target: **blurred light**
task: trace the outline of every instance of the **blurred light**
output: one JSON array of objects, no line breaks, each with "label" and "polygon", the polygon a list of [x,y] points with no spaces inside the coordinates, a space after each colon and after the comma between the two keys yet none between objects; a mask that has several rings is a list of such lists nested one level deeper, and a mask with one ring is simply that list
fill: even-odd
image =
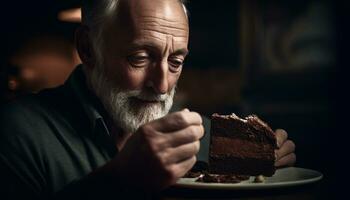
[{"label": "blurred light", "polygon": [[10,78],[9,76],[8,85],[8,89],[12,91],[14,91],[18,89],[19,87],[19,82],[16,78],[11,76]]},{"label": "blurred light", "polygon": [[68,22],[79,23],[81,22],[81,8],[76,8],[72,9],[64,10],[58,13],[58,19],[62,21]]}]

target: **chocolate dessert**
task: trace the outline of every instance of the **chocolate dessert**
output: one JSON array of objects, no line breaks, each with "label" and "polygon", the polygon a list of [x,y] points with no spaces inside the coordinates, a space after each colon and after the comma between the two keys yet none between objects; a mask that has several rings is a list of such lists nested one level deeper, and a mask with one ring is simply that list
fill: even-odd
[{"label": "chocolate dessert", "polygon": [[277,148],[277,144],[275,135],[271,128],[264,122],[254,115],[247,116],[244,120],[234,114],[226,115],[213,114],[212,117],[209,160],[209,174],[232,175],[238,175],[259,176],[257,175],[272,176],[275,172],[274,164],[275,160],[275,149]]},{"label": "chocolate dessert", "polygon": [[248,180],[249,178],[249,176],[247,175],[229,175],[221,174],[223,175],[218,174],[214,174],[204,173],[203,175],[202,173],[196,181],[197,182],[215,183],[238,183],[244,180]]}]

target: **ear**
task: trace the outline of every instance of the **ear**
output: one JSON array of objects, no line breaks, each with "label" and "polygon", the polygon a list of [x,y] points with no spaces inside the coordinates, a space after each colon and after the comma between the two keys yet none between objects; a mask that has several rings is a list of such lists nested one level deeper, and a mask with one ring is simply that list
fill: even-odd
[{"label": "ear", "polygon": [[83,25],[76,30],[75,35],[75,41],[77,50],[80,58],[83,63],[86,67],[91,69],[94,67],[96,59],[95,56],[92,43],[91,44],[90,35],[90,31],[88,27]]}]

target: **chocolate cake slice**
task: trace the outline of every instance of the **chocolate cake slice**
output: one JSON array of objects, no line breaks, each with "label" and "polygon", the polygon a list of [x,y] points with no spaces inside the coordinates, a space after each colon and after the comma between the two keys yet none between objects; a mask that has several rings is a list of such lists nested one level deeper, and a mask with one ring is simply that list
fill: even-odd
[{"label": "chocolate cake slice", "polygon": [[259,176],[257,175],[272,176],[275,172],[274,164],[275,160],[275,149],[277,148],[277,144],[275,134],[269,126],[255,115],[251,115],[243,119],[240,118],[234,114],[226,115],[213,114],[211,122],[211,131],[209,159],[209,173],[225,175],[229,174],[234,175],[240,175]]}]

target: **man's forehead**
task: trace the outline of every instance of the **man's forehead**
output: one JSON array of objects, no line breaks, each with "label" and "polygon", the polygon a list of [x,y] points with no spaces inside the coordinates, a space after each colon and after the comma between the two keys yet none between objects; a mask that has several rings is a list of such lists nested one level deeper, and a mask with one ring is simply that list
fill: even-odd
[{"label": "man's forehead", "polygon": [[158,23],[173,24],[177,24],[184,27],[188,27],[187,18],[183,7],[179,0],[125,0],[120,3],[120,9],[121,9],[119,13],[121,18],[127,18],[132,24],[137,25],[137,23],[140,23],[154,20],[158,20],[157,24]]}]

